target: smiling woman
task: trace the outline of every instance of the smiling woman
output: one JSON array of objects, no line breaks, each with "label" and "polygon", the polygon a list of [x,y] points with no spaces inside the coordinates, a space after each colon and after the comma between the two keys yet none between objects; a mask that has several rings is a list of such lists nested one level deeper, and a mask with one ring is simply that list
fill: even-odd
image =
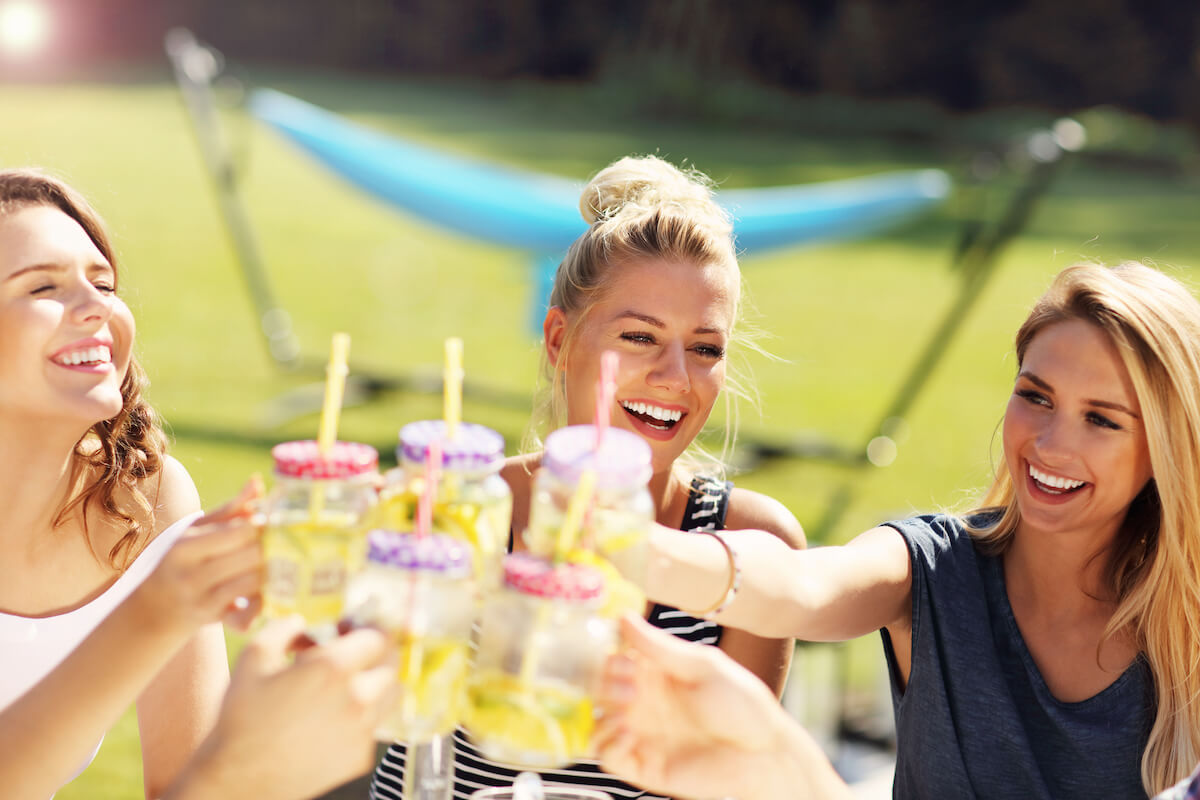
[{"label": "smiling woman", "polygon": [[[32,171],[0,170],[0,508],[0,649],[0,709],[8,707],[60,663],[121,601],[132,594],[200,511],[196,490],[183,467],[164,453],[166,441],[153,410],[141,399],[146,379],[133,354],[135,327],[131,313],[119,296],[116,260],[101,219],[79,195],[57,180]],[[154,797],[174,778],[214,721],[228,672],[220,624],[188,629],[185,645],[163,652],[158,675],[140,690],[139,713],[147,794]],[[63,738],[86,742],[88,749],[56,752],[60,765],[47,764],[43,782],[48,794],[88,764],[98,739],[113,720],[83,719],[72,722],[91,734]]]},{"label": "smiling woman", "polygon": [[[714,619],[765,636],[790,635],[816,641],[845,640],[880,630],[892,685],[898,744],[894,797],[1054,798],[1141,797],[1161,791],[1187,775],[1200,759],[1200,636],[1200,358],[1200,304],[1182,285],[1150,267],[1132,263],[1112,268],[1082,264],[1062,271],[1015,337],[1018,371],[1004,422],[1004,458],[982,506],[964,515],[932,514],[889,522],[842,546],[790,552],[769,535],[747,530],[728,538],[741,566],[741,587]],[[703,601],[705,583],[726,572],[726,554],[710,543],[657,527],[650,537],[645,593],[656,601],[686,605]],[[636,780],[656,758],[654,741],[645,741],[637,760],[618,759]]]},{"label": "smiling woman", "polygon": [[[769,531],[789,547],[804,547],[804,535],[794,517],[776,501],[726,482],[721,459],[706,455],[695,442],[718,400],[730,398],[729,354],[739,346],[740,275],[728,216],[714,201],[708,180],[698,172],[685,172],[654,156],[623,158],[597,174],[583,190],[579,207],[589,229],[575,241],[557,272],[544,325],[543,359],[549,387],[530,426],[533,433],[592,421],[603,353],[616,353],[615,393],[609,410],[613,425],[635,433],[651,447],[652,471],[649,486],[659,524],[690,532],[747,526]],[[697,612],[657,604],[648,609],[649,622],[682,638],[719,647],[752,672],[776,694],[782,691],[794,645],[790,637],[762,637],[722,627]],[[517,771],[483,757],[460,732],[456,734],[455,797],[464,799],[479,786],[511,786]],[[532,434],[525,455],[511,459],[502,472],[513,490],[512,546],[521,550],[529,513],[532,474],[541,464],[541,441]],[[549,773],[546,780],[590,786],[620,798],[640,798],[645,792],[602,772],[594,760]],[[371,793],[378,798],[400,797],[406,758],[404,747],[394,744],[377,770]],[[717,607],[727,594],[728,578],[723,575],[702,584],[708,595],[698,607]]]}]

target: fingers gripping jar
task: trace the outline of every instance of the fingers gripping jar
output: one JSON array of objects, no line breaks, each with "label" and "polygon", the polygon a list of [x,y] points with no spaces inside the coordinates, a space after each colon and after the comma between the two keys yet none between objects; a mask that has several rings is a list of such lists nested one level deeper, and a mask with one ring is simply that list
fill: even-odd
[{"label": "fingers gripping jar", "polygon": [[567,560],[590,564],[604,571],[609,585],[606,606],[614,615],[626,609],[641,613],[644,597],[623,575],[640,581],[645,570],[644,542],[655,516],[654,504],[647,486],[651,473],[651,451],[646,442],[631,432],[610,428],[605,432],[600,448],[596,448],[596,429],[590,425],[576,425],[558,429],[547,436],[540,469],[534,479],[528,528],[525,533],[525,542],[530,552],[546,558],[551,557],[568,508],[583,473],[590,470],[596,475],[592,506],[579,541],[566,554]]},{"label": "fingers gripping jar", "polygon": [[280,617],[298,613],[305,618],[309,635],[320,641],[336,635],[337,623],[342,614],[347,577],[362,567],[366,551],[364,517],[376,499],[378,453],[366,444],[336,441],[327,455],[321,456],[316,441],[296,441],[279,444],[271,450],[275,463],[275,486],[266,499],[266,528],[263,539],[265,565],[264,616]]},{"label": "fingers gripping jar", "polygon": [[380,739],[418,744],[451,733],[463,715],[472,628],[476,615],[472,554],[467,543],[442,534],[422,535],[375,529],[368,534],[368,550],[365,568],[351,580],[347,598],[348,615],[355,625],[371,625],[384,631],[398,645],[398,692],[377,733]]},{"label": "fingers gripping jar", "polygon": [[505,558],[503,584],[484,608],[475,665],[468,683],[468,705],[465,724],[475,745],[493,760],[541,769],[571,763],[588,754],[593,726],[593,697],[605,658],[616,648],[616,626],[614,620],[600,613],[605,578],[595,569],[577,564],[555,565],[524,553]]},{"label": "fingers gripping jar", "polygon": [[483,425],[460,423],[453,439],[447,438],[444,420],[427,420],[406,424],[400,431],[397,455],[400,466],[390,474],[374,518],[381,527],[396,530],[412,530],[419,488],[423,484],[429,444],[437,440],[442,451],[442,461],[432,517],[432,532],[446,534],[469,543],[473,553],[476,577],[485,588],[498,582],[501,560],[507,548],[512,510],[512,493],[499,472],[504,460],[504,440],[499,434]]}]

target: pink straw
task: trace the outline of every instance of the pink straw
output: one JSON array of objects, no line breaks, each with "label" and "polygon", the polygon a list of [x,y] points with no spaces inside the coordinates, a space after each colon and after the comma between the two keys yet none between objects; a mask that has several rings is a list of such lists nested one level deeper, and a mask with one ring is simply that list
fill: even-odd
[{"label": "pink straw", "polygon": [[416,524],[416,535],[425,536],[431,532],[433,507],[437,496],[437,487],[442,459],[442,449],[439,441],[435,439],[427,447],[424,479],[425,483],[424,490],[419,500],[418,512]]},{"label": "pink straw", "polygon": [[596,450],[600,449],[606,431],[610,423],[611,409],[615,394],[618,357],[614,351],[604,351],[601,356],[600,374],[596,387],[596,404],[594,422],[594,426],[596,430]]}]

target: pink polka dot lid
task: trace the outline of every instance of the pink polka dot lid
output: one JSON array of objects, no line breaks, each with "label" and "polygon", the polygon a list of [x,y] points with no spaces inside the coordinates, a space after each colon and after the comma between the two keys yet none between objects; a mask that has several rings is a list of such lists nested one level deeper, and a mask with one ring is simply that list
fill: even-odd
[{"label": "pink polka dot lid", "polygon": [[579,564],[555,564],[527,554],[511,554],[504,559],[504,582],[506,586],[522,593],[540,598],[557,599],[575,602],[591,602],[600,598],[604,590],[604,577],[598,570]]},{"label": "pink polka dot lid", "polygon": [[373,447],[361,443],[338,441],[334,443],[328,454],[321,456],[316,440],[300,440],[278,444],[272,450],[276,475],[289,478],[324,480],[345,480],[367,475],[378,468],[378,453]]}]

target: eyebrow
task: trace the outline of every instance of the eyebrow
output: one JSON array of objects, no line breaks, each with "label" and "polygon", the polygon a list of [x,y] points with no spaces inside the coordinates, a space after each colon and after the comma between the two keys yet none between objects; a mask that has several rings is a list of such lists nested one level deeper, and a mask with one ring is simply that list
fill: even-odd
[{"label": "eyebrow", "polygon": [[[61,264],[49,263],[40,263],[24,267],[10,274],[4,278],[6,282],[17,278],[24,275],[36,272],[45,272],[62,273],[66,271],[67,267]],[[99,271],[110,273],[115,275],[115,270],[110,264],[98,262],[89,266],[86,271],[90,274]]]},{"label": "eyebrow", "polygon": [[[614,320],[627,319],[634,319],[645,323],[659,329],[666,329],[665,323],[653,316],[632,310],[626,310],[617,315]],[[708,335],[725,335],[725,331],[714,328],[703,327],[699,327],[693,330],[693,334]]]},{"label": "eyebrow", "polygon": [[[1097,407],[1115,410],[1126,414],[1135,419],[1141,420],[1140,415],[1122,404],[1109,401],[1094,399],[1088,399],[1084,401],[1089,405]],[[1017,377],[1023,377],[1046,391],[1053,393],[1053,388],[1050,384],[1033,373],[1026,370],[1022,370]]]},{"label": "eyebrow", "polygon": [[23,275],[40,271],[61,272],[65,271],[65,267],[61,265],[49,264],[35,264],[20,269],[12,273],[5,278],[5,281],[13,280]]}]

